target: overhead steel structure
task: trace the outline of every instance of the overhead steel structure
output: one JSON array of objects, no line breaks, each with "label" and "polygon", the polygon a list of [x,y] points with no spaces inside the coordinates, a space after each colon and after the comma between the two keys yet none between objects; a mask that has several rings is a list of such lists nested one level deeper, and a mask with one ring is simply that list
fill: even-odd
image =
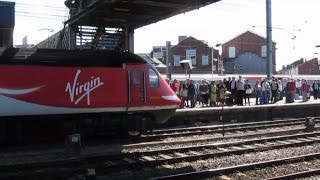
[{"label": "overhead steel structure", "polygon": [[77,47],[88,48],[92,48],[121,49],[121,50],[133,52],[134,32],[135,29],[151,24],[179,14],[194,10],[221,0],[66,0],[65,4],[70,10],[70,19],[66,21],[66,24],[70,30],[69,43],[69,48],[73,49]]}]

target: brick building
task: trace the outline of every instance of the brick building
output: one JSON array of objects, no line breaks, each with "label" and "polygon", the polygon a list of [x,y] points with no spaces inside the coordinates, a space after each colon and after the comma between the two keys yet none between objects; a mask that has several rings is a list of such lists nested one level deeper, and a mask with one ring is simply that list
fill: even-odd
[{"label": "brick building", "polygon": [[319,62],[317,58],[313,58],[315,59],[312,59],[303,63],[298,66],[298,74],[301,75],[313,75],[317,74],[318,76],[320,73],[320,69]]},{"label": "brick building", "polygon": [[297,60],[290,64],[285,66],[284,64],[282,67],[282,69],[277,72],[277,74],[292,75],[299,75],[299,69],[298,67],[306,61],[302,58],[298,60]]},{"label": "brick building", "polygon": [[[217,60],[219,57],[219,51],[214,49],[211,47],[209,47],[207,43],[203,41],[199,40],[198,40],[193,37],[180,36],[178,44],[172,47],[171,51],[173,56],[172,73],[184,73],[184,71],[180,66],[180,61],[185,60],[191,60],[193,68],[192,73],[211,73],[213,68],[215,74],[216,73],[218,72],[218,64]],[[213,54],[212,56],[212,52],[214,52]],[[213,60],[212,62],[212,58],[213,56]]]},{"label": "brick building", "polygon": [[[224,68],[226,73],[245,74],[266,74],[267,51],[266,42],[266,38],[249,31],[247,31],[242,34],[223,44],[222,45],[222,55],[224,62]],[[275,54],[275,47],[276,43],[273,43],[273,53],[272,57],[273,61],[273,72],[275,72],[276,63]]]}]

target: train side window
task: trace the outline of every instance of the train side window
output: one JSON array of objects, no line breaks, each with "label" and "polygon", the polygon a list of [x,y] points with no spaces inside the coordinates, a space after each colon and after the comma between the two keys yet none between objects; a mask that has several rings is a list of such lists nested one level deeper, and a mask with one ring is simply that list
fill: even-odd
[{"label": "train side window", "polygon": [[141,84],[141,78],[140,73],[141,73],[138,69],[134,69],[132,72],[132,82],[134,85],[138,85]]},{"label": "train side window", "polygon": [[153,69],[149,69],[149,83],[150,87],[156,88],[159,87],[159,79],[157,74]]}]

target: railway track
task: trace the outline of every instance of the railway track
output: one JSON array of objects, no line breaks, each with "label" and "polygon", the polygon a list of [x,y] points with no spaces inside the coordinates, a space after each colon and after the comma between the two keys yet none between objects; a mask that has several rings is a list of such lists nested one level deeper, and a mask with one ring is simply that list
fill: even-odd
[{"label": "railway track", "polygon": [[[260,162],[247,164],[244,164],[236,166],[226,167],[201,171],[195,172],[191,172],[178,174],[166,176],[152,178],[152,180],[171,179],[197,179],[212,178],[214,179],[222,176],[229,177],[226,175],[236,172],[242,172],[259,168],[263,168],[280,165],[291,163],[304,162],[309,161],[320,158],[320,153],[315,153],[311,154],[303,155],[273,160]],[[302,177],[306,177],[314,175],[319,175],[320,173],[320,169],[315,169],[317,170],[312,170],[295,173],[269,178],[266,179],[271,180],[278,180],[293,179]]]},{"label": "railway track", "polygon": [[[211,134],[218,133],[216,134],[236,133],[241,132],[256,131],[271,128],[284,127],[289,126],[300,125],[304,125],[306,121],[306,118],[300,118],[296,119],[292,119],[280,120],[269,121],[257,122],[245,123],[233,124],[219,125],[205,126],[197,127],[179,128],[159,130],[155,130],[151,132],[141,135],[140,141],[151,141],[169,138],[184,136],[191,136],[207,134]],[[319,120],[316,118],[314,118],[316,124]]]},{"label": "railway track", "polygon": [[[320,142],[320,132],[314,132],[312,133],[306,133],[291,135],[271,137],[233,142],[220,143],[204,145],[198,145],[176,148],[168,148],[160,150],[126,153],[115,155],[96,155],[84,157],[79,157],[41,162],[18,164],[14,164],[0,165],[0,171],[5,173],[0,175],[0,179],[8,179],[13,178],[17,179],[41,177],[43,178],[48,177],[62,178],[61,176],[65,177],[72,176],[76,174],[83,174],[86,169],[93,169],[98,174],[102,175],[125,169],[134,170],[148,167],[151,168],[158,166],[184,162],[190,162],[202,159],[202,160],[215,157],[228,156],[232,154],[244,154],[253,152],[266,151],[273,149],[279,149],[291,147],[308,145]],[[183,178],[185,175],[181,175]]]}]

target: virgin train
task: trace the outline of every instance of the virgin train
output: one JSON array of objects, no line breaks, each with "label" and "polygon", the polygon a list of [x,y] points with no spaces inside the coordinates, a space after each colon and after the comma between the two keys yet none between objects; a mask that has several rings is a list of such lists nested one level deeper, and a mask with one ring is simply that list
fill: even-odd
[{"label": "virgin train", "polygon": [[[9,121],[8,119],[23,117],[47,117],[45,119],[52,117],[59,117],[60,122],[64,122],[68,121],[68,117],[74,121],[85,119],[86,120],[76,124],[85,124],[85,126],[91,126],[102,127],[119,119],[129,132],[141,130],[146,127],[146,124],[159,123],[165,123],[180,105],[180,100],[171,89],[163,78],[153,66],[140,57],[130,53],[109,51],[76,50],[72,51],[41,49],[29,50],[12,48],[12,49],[0,49],[0,118]],[[57,116],[59,115],[70,115],[70,116]]]}]

